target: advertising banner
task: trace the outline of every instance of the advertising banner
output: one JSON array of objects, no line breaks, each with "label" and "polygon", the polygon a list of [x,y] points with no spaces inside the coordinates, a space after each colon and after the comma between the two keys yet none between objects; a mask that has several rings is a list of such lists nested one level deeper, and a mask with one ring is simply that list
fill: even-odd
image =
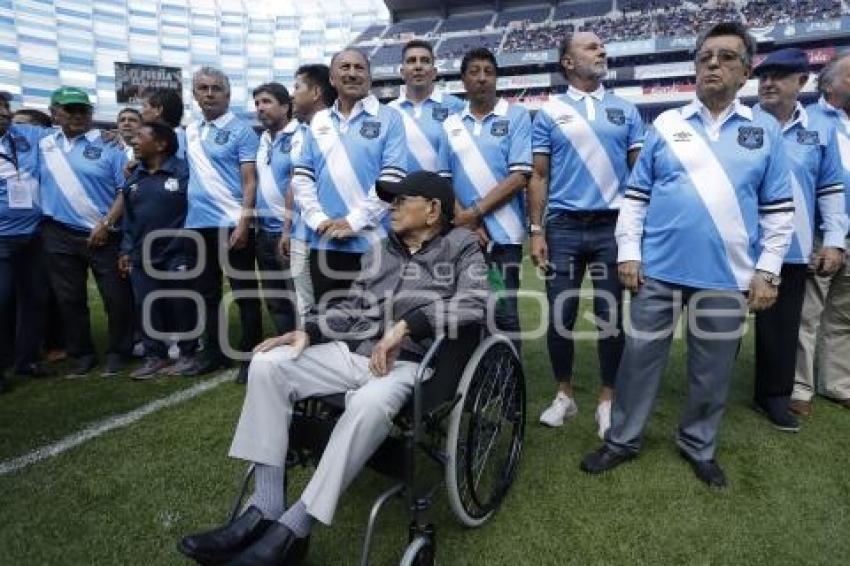
[{"label": "advertising banner", "polygon": [[140,103],[141,96],[144,91],[151,88],[173,88],[182,94],[182,72],[180,68],[130,63],[114,62],[116,96],[118,104],[131,104]]}]

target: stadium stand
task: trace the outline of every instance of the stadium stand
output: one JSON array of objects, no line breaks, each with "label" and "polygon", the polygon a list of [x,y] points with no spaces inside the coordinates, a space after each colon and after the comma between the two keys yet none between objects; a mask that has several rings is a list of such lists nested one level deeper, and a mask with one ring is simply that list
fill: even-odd
[{"label": "stadium stand", "polygon": [[511,30],[508,34],[502,47],[502,52],[506,53],[526,51],[533,51],[549,49],[559,44],[565,34],[575,31],[575,26],[570,23],[560,23],[555,25],[530,29],[526,27]]},{"label": "stadium stand", "polygon": [[595,33],[605,41],[621,41],[651,36],[653,27],[653,19],[641,16],[618,16],[616,17],[605,17],[588,20],[581,26],[580,31],[591,31]]},{"label": "stadium stand", "polygon": [[437,50],[437,55],[441,58],[445,59],[460,58],[468,51],[475,48],[484,47],[495,51],[501,42],[502,36],[501,32],[494,34],[483,34],[479,35],[454,37],[446,39],[440,44]]},{"label": "stadium stand", "polygon": [[355,43],[360,43],[378,38],[386,27],[384,24],[380,24],[376,25],[371,25],[359,35]]},{"label": "stadium stand", "polygon": [[838,0],[752,0],[741,8],[745,19],[749,25],[758,27],[798,21],[810,22],[841,17],[842,3]]},{"label": "stadium stand", "polygon": [[372,66],[378,66],[398,64],[400,62],[404,43],[396,43],[392,44],[386,44],[382,46],[369,58]]},{"label": "stadium stand", "polygon": [[537,23],[542,23],[548,18],[551,11],[550,7],[544,6],[519,9],[512,9],[499,13],[494,27],[502,27],[506,26],[512,22]]},{"label": "stadium stand", "polygon": [[464,31],[477,31],[481,30],[493,20],[493,13],[478,14],[451,16],[448,19],[444,20],[442,25],[438,31],[444,33]]},{"label": "stadium stand", "polygon": [[574,19],[603,16],[609,13],[612,9],[612,4],[611,0],[592,0],[585,2],[558,4],[553,15],[553,21],[560,21]]},{"label": "stadium stand", "polygon": [[403,34],[412,34],[416,36],[424,36],[433,31],[439,20],[434,17],[429,19],[413,20],[404,21],[396,23],[390,26],[384,37],[387,39],[398,39]]}]

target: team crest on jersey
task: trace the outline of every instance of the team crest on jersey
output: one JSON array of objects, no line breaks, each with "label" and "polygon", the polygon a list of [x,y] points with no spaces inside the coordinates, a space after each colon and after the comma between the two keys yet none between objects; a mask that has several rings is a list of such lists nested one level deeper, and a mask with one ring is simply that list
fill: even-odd
[{"label": "team crest on jersey", "polygon": [[798,144],[805,145],[819,145],[819,134],[817,131],[799,130],[797,132],[797,140]]},{"label": "team crest on jersey", "polygon": [[230,130],[221,130],[216,133],[214,140],[216,144],[220,145],[224,145],[229,141],[230,135]]},{"label": "team crest on jersey", "polygon": [[501,120],[493,123],[491,127],[491,135],[497,137],[502,137],[508,134],[509,128],[509,121],[505,120]]},{"label": "team crest on jersey", "polygon": [[434,121],[442,122],[448,117],[449,113],[449,109],[441,106],[434,106],[432,109],[432,117]]},{"label": "team crest on jersey", "polygon": [[381,127],[381,123],[376,121],[364,121],[361,127],[360,132],[361,136],[367,139],[374,139],[378,137],[380,133]]},{"label": "team crest on jersey", "polygon": [[623,110],[618,108],[606,108],[606,114],[607,118],[610,123],[620,126],[625,124],[625,114]]},{"label": "team crest on jersey", "polygon": [[764,130],[760,127],[753,127],[741,126],[738,131],[738,136],[737,140],[740,145],[748,149],[757,149],[763,147],[764,137]]},{"label": "team crest on jersey", "polygon": [[31,146],[28,140],[23,137],[17,136],[13,138],[15,146],[15,150],[18,152],[27,152],[31,150]]},{"label": "team crest on jersey", "polygon": [[179,183],[178,179],[174,178],[169,178],[164,182],[163,188],[167,191],[171,192],[175,192],[179,190]]},{"label": "team crest on jersey", "polygon": [[96,160],[100,159],[103,150],[99,147],[90,145],[84,150],[83,155],[84,157],[90,160]]},{"label": "team crest on jersey", "polygon": [[292,142],[291,137],[285,137],[282,141],[280,147],[280,152],[286,154],[290,153],[292,149]]}]

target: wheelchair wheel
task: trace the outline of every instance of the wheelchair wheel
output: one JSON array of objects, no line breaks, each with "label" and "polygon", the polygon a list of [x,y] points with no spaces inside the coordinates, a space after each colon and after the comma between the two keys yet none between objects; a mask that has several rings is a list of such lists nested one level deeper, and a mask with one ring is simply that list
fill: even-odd
[{"label": "wheelchair wheel", "polygon": [[424,535],[417,536],[407,547],[400,562],[400,566],[434,566],[435,562],[434,549],[430,538]]},{"label": "wheelchair wheel", "polygon": [[447,435],[447,450],[446,481],[450,505],[461,523],[470,527],[476,527],[484,523],[499,506],[515,477],[521,455],[525,416],[525,387],[521,364],[510,341],[503,336],[495,335],[485,339],[473,353],[463,372],[459,387],[460,400],[451,413]]}]

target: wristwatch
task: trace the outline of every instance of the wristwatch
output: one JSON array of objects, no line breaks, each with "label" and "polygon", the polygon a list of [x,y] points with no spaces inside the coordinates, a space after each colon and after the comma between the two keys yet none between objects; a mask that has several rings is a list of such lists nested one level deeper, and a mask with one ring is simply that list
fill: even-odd
[{"label": "wristwatch", "polygon": [[760,274],[765,281],[772,286],[776,287],[780,286],[782,280],[781,276],[772,273],[768,271],[762,270],[757,270],[757,273]]},{"label": "wristwatch", "polygon": [[528,226],[528,232],[530,236],[541,235],[542,235],[543,231],[543,227],[537,224],[531,223]]}]

